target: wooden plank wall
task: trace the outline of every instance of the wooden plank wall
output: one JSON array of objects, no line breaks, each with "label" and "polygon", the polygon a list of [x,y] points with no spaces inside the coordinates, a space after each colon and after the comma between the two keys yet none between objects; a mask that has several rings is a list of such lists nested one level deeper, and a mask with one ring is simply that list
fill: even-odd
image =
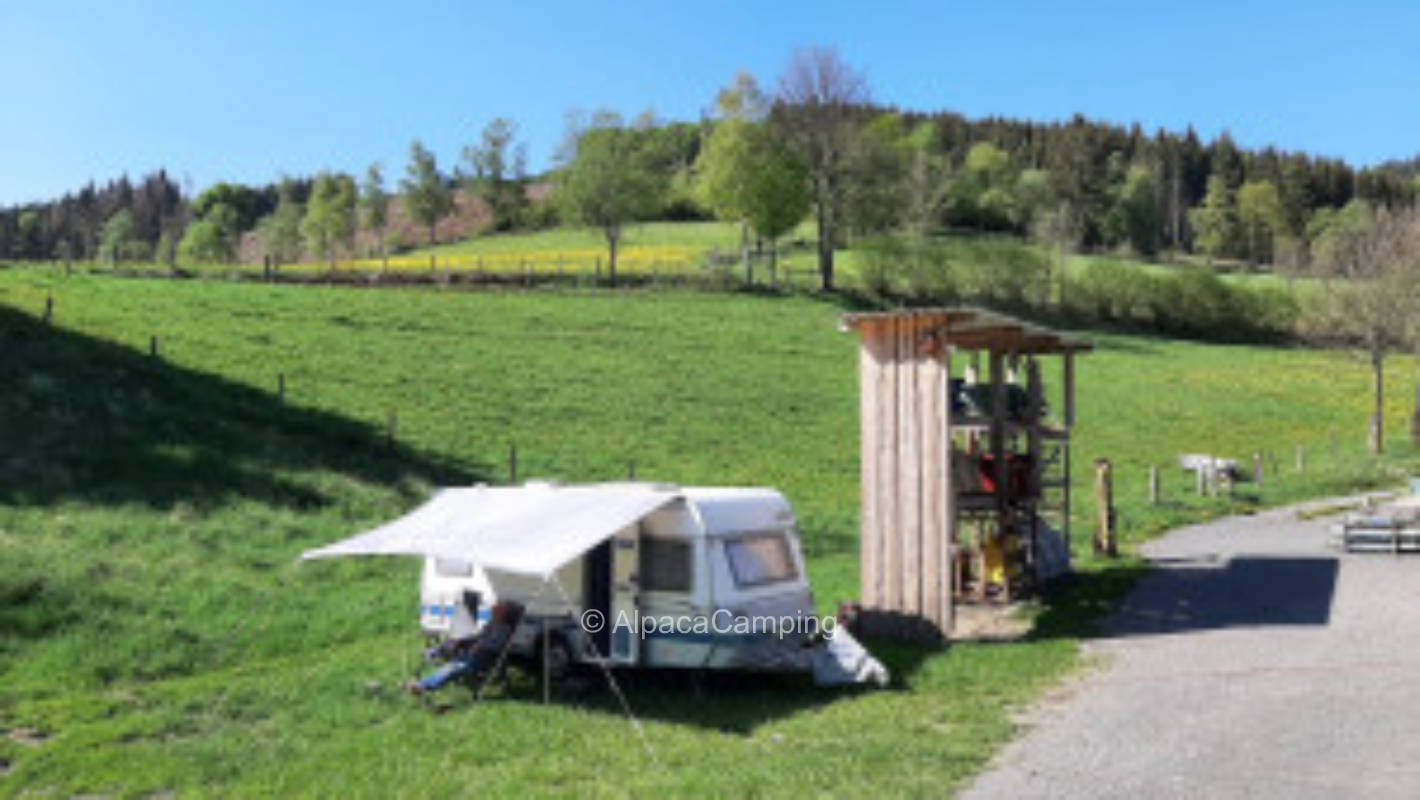
[{"label": "wooden plank wall", "polygon": [[943,638],[951,631],[951,510],[947,386],[949,363],[945,350],[919,335],[909,318],[889,318],[860,327],[861,467],[861,595],[866,619],[886,621],[872,625],[882,632],[916,636],[925,630]]}]

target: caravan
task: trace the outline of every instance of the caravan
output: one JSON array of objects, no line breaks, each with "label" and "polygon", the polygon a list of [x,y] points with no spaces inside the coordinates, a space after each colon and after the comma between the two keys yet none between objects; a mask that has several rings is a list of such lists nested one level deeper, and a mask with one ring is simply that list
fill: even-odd
[{"label": "caravan", "polygon": [[509,657],[545,666],[554,675],[578,664],[635,667],[812,671],[821,683],[886,682],[886,670],[830,619],[815,618],[813,596],[806,577],[793,509],[779,491],[763,488],[710,488],[628,483],[564,486],[533,482],[520,487],[445,489],[412,513],[372,531],[305,554],[306,559],[365,554],[423,555],[419,625],[434,640],[475,636],[489,621],[494,604],[515,601],[527,611],[510,640]]}]

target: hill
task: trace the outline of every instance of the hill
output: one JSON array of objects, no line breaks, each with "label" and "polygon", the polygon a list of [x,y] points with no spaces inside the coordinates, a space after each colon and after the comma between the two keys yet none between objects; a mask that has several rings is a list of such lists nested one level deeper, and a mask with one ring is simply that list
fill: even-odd
[{"label": "hill", "polygon": [[[509,444],[517,443],[520,475],[587,480],[637,476],[686,483],[770,484],[785,491],[798,509],[821,608],[856,595],[857,405],[853,340],[835,329],[839,306],[818,298],[669,292],[372,290],[82,276],[21,267],[0,271],[1,430],[8,449],[0,463],[0,721],[0,786],[6,793],[446,795],[472,788],[496,796],[538,791],[573,794],[940,794],[976,770],[1013,729],[1009,712],[1075,665],[1085,620],[1134,568],[1082,560],[1088,578],[1041,610],[1034,638],[1007,644],[961,644],[943,652],[884,649],[901,682],[890,692],[827,694],[776,680],[714,685],[708,702],[674,681],[630,680],[630,698],[656,751],[649,762],[610,698],[595,694],[538,706],[532,684],[517,682],[494,700],[435,717],[389,688],[407,675],[421,647],[415,629],[417,565],[398,560],[296,565],[300,550],[372,526],[419,501],[433,485],[504,478]],[[1415,461],[1413,448],[1398,440],[1388,461],[1361,455],[1368,384],[1364,364],[1342,353],[1193,343],[1137,336],[1097,335],[1098,351],[1080,363],[1079,461],[1105,455],[1116,461],[1123,531],[1129,543],[1182,520],[1393,480]],[[1276,454],[1282,470],[1226,499],[1201,498],[1167,469],[1164,504],[1146,504],[1144,469],[1187,451]],[[1305,475],[1290,469],[1297,444],[1309,453]],[[1396,423],[1410,411],[1402,397],[1387,408]],[[39,318],[53,296],[53,324]]]}]

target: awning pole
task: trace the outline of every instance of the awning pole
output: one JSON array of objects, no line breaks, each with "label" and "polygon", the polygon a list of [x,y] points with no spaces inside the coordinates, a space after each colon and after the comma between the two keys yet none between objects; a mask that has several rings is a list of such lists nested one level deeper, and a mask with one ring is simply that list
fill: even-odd
[{"label": "awning pole", "polygon": [[[596,662],[600,667],[610,687],[620,703],[626,716],[640,739],[647,754],[653,762],[659,762],[640,722],[631,709],[628,701],[611,672],[605,660],[585,635],[578,635],[584,645],[589,645],[596,657]],[[576,608],[554,572],[552,576],[552,582],[557,588],[568,608],[572,610]]]}]

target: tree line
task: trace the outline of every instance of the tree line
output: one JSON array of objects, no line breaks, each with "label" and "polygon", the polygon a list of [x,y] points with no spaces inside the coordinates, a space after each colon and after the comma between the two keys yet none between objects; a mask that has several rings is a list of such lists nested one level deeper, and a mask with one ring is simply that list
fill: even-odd
[{"label": "tree line", "polygon": [[237,258],[244,238],[254,238],[263,256],[279,263],[409,247],[419,240],[436,243],[440,222],[463,207],[478,207],[485,230],[497,231],[562,223],[594,226],[604,232],[612,274],[624,226],[640,220],[718,218],[742,223],[745,244],[774,257],[776,243],[805,219],[813,219],[821,284],[833,288],[835,251],[860,239],[885,235],[921,239],[960,230],[1014,233],[1070,249],[1129,249],[1145,259],[1175,251],[1303,270],[1336,232],[1377,208],[1410,207],[1420,189],[1420,164],[1413,160],[1357,169],[1339,159],[1237,145],[1226,132],[1205,143],[1193,129],[1154,132],[1082,118],[1046,123],[996,117],[972,120],[951,112],[904,111],[874,103],[867,80],[829,48],[797,51],[772,87],[762,88],[751,75],[736,76],[700,122],[663,121],[648,113],[629,121],[609,111],[573,117],[552,171],[530,176],[514,122],[500,118],[488,124],[451,171],[441,167],[435,155],[415,140],[400,179],[391,186],[377,163],[358,176],[332,172],[255,187],[221,182],[190,199],[161,171],[132,186],[126,178],[50,202],[0,209],[0,257],[223,262]]}]

